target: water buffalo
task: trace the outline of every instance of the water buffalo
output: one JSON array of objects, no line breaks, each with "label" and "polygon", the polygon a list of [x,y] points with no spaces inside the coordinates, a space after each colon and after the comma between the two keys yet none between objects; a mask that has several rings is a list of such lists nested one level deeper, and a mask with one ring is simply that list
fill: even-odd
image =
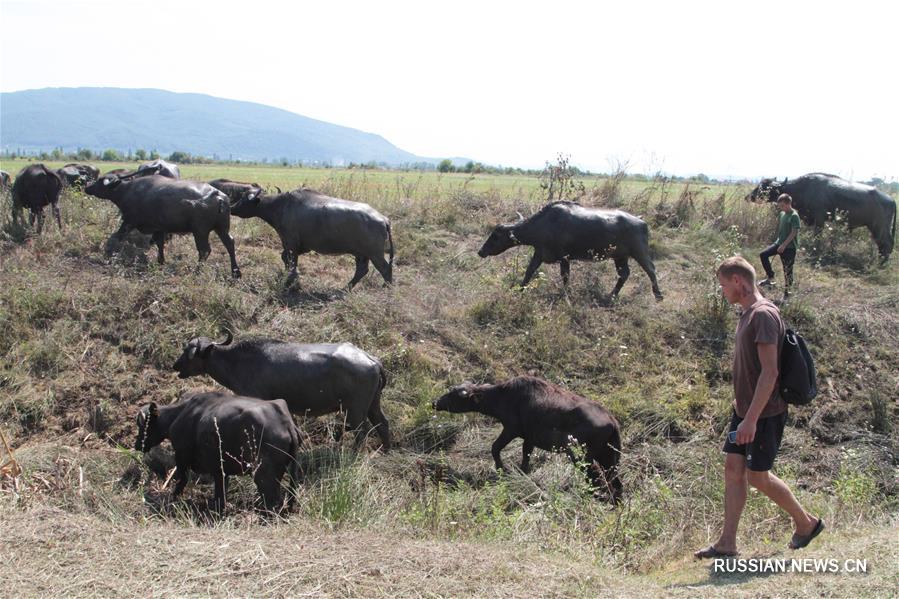
[{"label": "water buffalo", "polygon": [[158,175],[173,179],[180,179],[180,170],[178,166],[172,163],[159,159],[141,164],[137,170],[137,176],[143,176]]},{"label": "water buffalo", "polygon": [[66,186],[83,186],[96,181],[99,177],[100,172],[98,168],[90,165],[75,163],[69,163],[56,171],[60,178]]},{"label": "water buffalo", "polygon": [[590,208],[568,201],[558,201],[548,204],[528,219],[521,218],[514,224],[497,225],[478,253],[482,258],[501,254],[513,246],[524,245],[533,246],[534,252],[521,284],[526,287],[542,263],[559,263],[563,284],[567,287],[569,282],[570,260],[599,260],[612,257],[619,277],[611,295],[615,298],[630,275],[628,259],[633,257],[649,277],[654,295],[660,301],[663,297],[658,285],[654,265],[649,254],[649,228],[643,220],[624,211]]},{"label": "water buffalo", "polygon": [[208,182],[209,184],[227,195],[233,204],[249,196],[254,196],[259,195],[263,192],[263,188],[255,183],[246,183],[238,182],[227,179],[216,179]]},{"label": "water buffalo", "polygon": [[[282,242],[282,261],[290,271],[289,280],[294,281],[297,275],[297,260],[299,255],[312,251],[322,254],[349,254],[355,257],[356,271],[347,288],[351,289],[367,274],[370,260],[387,284],[391,284],[394,252],[390,221],[367,204],[330,197],[308,189],[299,190],[273,195],[247,195],[231,207],[232,214],[242,218],[258,217],[264,220],[276,230]],[[384,250],[389,244],[389,261],[384,259]]]},{"label": "water buffalo", "polygon": [[236,260],[234,242],[229,233],[230,225],[230,205],[226,196],[219,191],[205,183],[172,179],[158,175],[140,176],[133,173],[122,175],[107,175],[85,188],[86,193],[112,201],[121,211],[122,223],[118,231],[113,235],[113,239],[121,240],[133,228],[145,234],[152,234],[152,241],[158,246],[158,263],[164,264],[164,244],[167,233],[193,233],[200,261],[204,261],[210,253],[209,234],[214,230],[221,240],[230,257],[232,274],[239,278],[241,274]]},{"label": "water buffalo", "polygon": [[[188,392],[174,405],[159,407],[153,402],[143,407],[137,415],[136,450],[146,452],[168,438],[174,450],[178,477],[172,496],[178,497],[187,483],[190,471],[212,475],[215,486],[215,506],[219,512],[224,507],[229,475],[252,474],[258,490],[262,506],[267,511],[279,509],[281,504],[281,479],[286,469],[290,473],[291,489],[295,488],[298,476],[297,453],[299,449],[299,434],[284,400],[267,401],[217,392]],[[289,506],[293,505],[294,494],[290,493]]]},{"label": "water buffalo", "polygon": [[298,344],[269,339],[246,340],[231,345],[233,337],[229,331],[225,342],[217,343],[206,337],[196,337],[187,343],[182,354],[173,366],[181,378],[207,374],[219,383],[238,394],[269,400],[283,397],[292,413],[302,415],[315,416],[341,411],[346,413],[346,427],[356,432],[355,445],[359,448],[368,433],[364,424],[366,417],[376,430],[386,451],[390,446],[389,426],[380,406],[381,393],[386,383],[386,373],[380,361],[352,344]]},{"label": "water buffalo", "polygon": [[50,205],[56,218],[60,231],[62,231],[61,216],[58,204],[60,194],[63,184],[57,173],[42,164],[35,164],[24,167],[17,176],[12,188],[12,198],[13,202],[12,213],[14,222],[18,223],[23,207],[30,210],[29,222],[32,226],[37,219],[37,232],[41,233],[43,225],[43,211],[46,206]]},{"label": "water buffalo", "polygon": [[564,449],[574,462],[581,461],[571,448],[573,442],[581,444],[586,451],[583,460],[587,465],[587,475],[596,490],[610,490],[614,502],[621,496],[622,486],[617,470],[621,448],[619,424],[609,412],[599,404],[579,396],[539,378],[522,376],[495,385],[464,383],[452,388],[432,404],[435,409],[454,413],[477,412],[493,417],[501,422],[503,430],[492,446],[491,451],[497,468],[505,470],[500,451],[514,439],[520,437],[524,440],[522,452],[521,470],[528,473],[530,456],[535,447],[547,450]]},{"label": "water buffalo", "polygon": [[850,230],[859,226],[867,227],[876,245],[883,262],[888,259],[894,247],[896,226],[896,203],[891,197],[871,186],[847,181],[837,176],[821,173],[810,173],[791,180],[763,179],[745,199],[752,201],[775,202],[780,194],[786,193],[793,197],[793,206],[807,225],[813,225],[817,233],[827,220],[833,219],[839,210],[845,212]]}]

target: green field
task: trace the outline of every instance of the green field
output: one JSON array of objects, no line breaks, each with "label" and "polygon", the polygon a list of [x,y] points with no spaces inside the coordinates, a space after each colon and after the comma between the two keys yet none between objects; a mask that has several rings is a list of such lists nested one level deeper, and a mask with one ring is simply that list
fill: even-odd
[{"label": "green field", "polygon": [[[866,230],[827,229],[814,247],[808,230],[796,266],[797,294],[781,308],[788,324],[803,333],[816,357],[822,394],[810,406],[793,409],[776,472],[791,485],[803,504],[826,520],[829,529],[800,557],[868,558],[869,575],[722,575],[689,558],[694,549],[711,541],[722,521],[721,438],[730,413],[734,310],[722,302],[713,274],[717,261],[738,251],[754,258],[774,232],[774,208],[744,202],[745,187],[599,177],[584,179],[584,205],[623,207],[650,223],[652,251],[665,301],[654,301],[645,275],[635,265],[617,303],[607,299],[616,277],[611,263],[574,263],[570,293],[563,292],[557,267],[546,266],[528,289],[515,289],[530,255],[522,248],[483,261],[475,254],[494,224],[534,213],[546,200],[537,180],[530,177],[188,164],[181,174],[200,181],[223,177],[286,189],[305,185],[335,196],[368,202],[391,219],[396,247],[395,284],[387,289],[373,272],[349,295],[341,290],[354,271],[351,257],[301,256],[298,286],[286,287],[277,235],[263,222],[231,219],[243,279],[231,280],[226,253],[215,238],[209,263],[198,267],[191,238],[174,237],[164,266],[155,265],[155,252],[129,246],[110,260],[102,251],[119,218],[111,203],[67,190],[61,202],[65,230],[60,234],[51,220],[41,237],[11,224],[8,197],[0,207],[0,423],[25,473],[0,482],[0,575],[12,595],[145,595],[584,596],[600,595],[888,596],[895,591],[897,494],[899,283],[897,257],[881,268]],[[251,509],[255,489],[249,479],[235,481],[224,517],[214,520],[205,507],[211,484],[191,483],[182,502],[168,503],[163,483],[133,451],[135,413],[143,402],[173,402],[185,389],[216,386],[210,378],[179,380],[171,367],[189,337],[218,336],[225,327],[238,337],[265,336],[305,342],[350,341],[382,359],[390,375],[383,402],[398,448],[386,454],[369,450],[356,455],[330,438],[336,417],[304,422],[309,441],[301,457],[306,468],[295,514],[273,526],[264,525]],[[492,381],[532,372],[606,405],[622,422],[624,502],[617,510],[592,499],[566,457],[535,452],[531,475],[494,472],[489,448],[500,427],[485,417],[434,414],[429,403],[461,380]],[[751,491],[739,536],[744,557],[789,557],[790,520],[766,499]],[[520,440],[503,452],[507,465],[518,463]],[[24,163],[2,163],[13,175]]]}]

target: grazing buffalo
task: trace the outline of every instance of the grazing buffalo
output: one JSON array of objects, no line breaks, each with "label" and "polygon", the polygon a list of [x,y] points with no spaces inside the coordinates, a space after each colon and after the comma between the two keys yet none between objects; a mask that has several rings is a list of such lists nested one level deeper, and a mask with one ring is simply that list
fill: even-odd
[{"label": "grazing buffalo", "polygon": [[98,168],[90,165],[75,163],[69,163],[56,171],[60,178],[66,186],[84,186],[98,180],[100,172]]},{"label": "grazing buffalo", "polygon": [[785,192],[793,198],[793,206],[807,225],[814,225],[817,234],[827,220],[832,220],[840,210],[846,213],[849,230],[863,225],[868,228],[883,261],[888,259],[893,249],[895,241],[897,210],[896,203],[891,197],[871,186],[847,181],[837,176],[820,173],[810,173],[791,180],[763,179],[745,199],[752,201],[776,202],[778,196]]},{"label": "grazing buffalo", "polygon": [[86,193],[112,201],[121,211],[122,223],[118,231],[113,235],[113,239],[122,240],[132,228],[146,234],[152,234],[152,241],[158,246],[158,263],[164,264],[164,246],[166,234],[177,233],[193,233],[201,263],[210,255],[209,235],[212,230],[216,232],[229,254],[233,276],[240,277],[241,273],[236,260],[234,242],[229,233],[230,225],[230,205],[226,196],[206,183],[177,180],[157,175],[137,176],[133,173],[120,176],[107,175],[85,188]]},{"label": "grazing buffalo", "polygon": [[[188,392],[174,405],[159,407],[152,402],[138,412],[136,450],[146,452],[168,438],[174,450],[178,477],[173,493],[174,498],[180,495],[188,481],[190,471],[212,475],[215,486],[215,505],[218,512],[224,508],[229,476],[252,474],[258,490],[262,507],[267,512],[281,507],[281,480],[285,470],[290,471],[291,489],[295,488],[298,476],[297,453],[299,449],[299,434],[284,400],[267,401],[217,392]],[[289,507],[293,505],[294,494],[290,492]]]},{"label": "grazing buffalo", "polygon": [[34,164],[23,168],[17,176],[12,188],[13,208],[12,206],[13,222],[18,223],[23,208],[30,210],[29,222],[32,226],[37,219],[37,232],[41,233],[43,225],[43,211],[47,204],[51,206],[60,230],[62,231],[61,216],[58,204],[60,194],[63,184],[57,173],[42,164]]},{"label": "grazing buffalo", "polygon": [[595,489],[609,489],[614,502],[621,496],[622,487],[617,470],[621,448],[619,424],[609,412],[599,404],[579,396],[539,378],[531,377],[517,377],[496,385],[464,383],[451,389],[432,404],[435,409],[454,413],[477,412],[493,417],[501,422],[503,430],[490,448],[497,468],[505,470],[500,451],[514,439],[520,437],[524,440],[522,452],[521,470],[528,473],[530,456],[535,447],[547,450],[564,449],[573,461],[578,462],[578,456],[570,449],[573,442],[582,445],[586,452],[582,459],[587,465],[587,473]]},{"label": "grazing buffalo", "polygon": [[172,163],[159,159],[141,164],[138,168],[136,176],[142,177],[143,176],[158,175],[173,179],[180,179],[180,170],[178,166]]},{"label": "grazing buffalo", "polygon": [[181,378],[207,374],[219,383],[238,394],[269,400],[284,398],[291,412],[301,415],[316,416],[340,411],[346,413],[346,427],[356,432],[355,447],[360,447],[368,432],[364,424],[366,418],[377,431],[385,451],[390,447],[389,425],[380,407],[381,393],[386,383],[386,373],[380,361],[364,351],[348,343],[334,344],[297,344],[268,339],[246,340],[231,345],[233,337],[229,331],[225,342],[217,343],[206,337],[192,338],[186,345],[183,353],[173,366]]},{"label": "grazing buffalo", "polygon": [[233,204],[249,196],[254,197],[263,193],[262,187],[255,183],[246,183],[238,182],[227,179],[217,179],[208,182],[209,184],[227,195]]},{"label": "grazing buffalo", "polygon": [[567,287],[569,282],[570,260],[600,260],[611,257],[614,261],[619,278],[611,294],[614,299],[630,275],[628,259],[633,257],[649,277],[654,295],[660,301],[663,297],[658,285],[654,265],[649,254],[649,228],[643,220],[624,211],[589,208],[569,201],[559,201],[548,204],[528,219],[521,218],[515,224],[500,224],[495,228],[478,253],[482,258],[501,254],[513,246],[524,245],[533,246],[534,252],[521,285],[526,286],[542,263],[559,263],[563,284]]},{"label": "grazing buffalo", "polygon": [[[367,204],[330,197],[308,189],[300,189],[276,195],[248,195],[232,206],[231,213],[241,218],[260,217],[275,229],[282,241],[282,261],[290,271],[289,280],[294,281],[297,275],[297,260],[299,255],[312,251],[322,254],[349,254],[355,257],[356,271],[347,288],[352,289],[368,272],[370,260],[388,284],[392,282],[392,270],[394,251],[390,221]],[[389,261],[384,259],[384,250],[389,244]]]}]

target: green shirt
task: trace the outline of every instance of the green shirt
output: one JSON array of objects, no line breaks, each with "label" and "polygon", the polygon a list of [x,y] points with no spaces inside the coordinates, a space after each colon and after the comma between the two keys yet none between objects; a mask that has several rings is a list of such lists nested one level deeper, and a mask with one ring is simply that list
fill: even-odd
[{"label": "green shirt", "polygon": [[797,234],[787,246],[787,249],[794,249],[798,248],[798,231],[800,228],[800,221],[798,213],[794,209],[790,212],[780,212],[778,228],[778,235],[775,244],[781,245],[787,238],[793,229],[797,230]]}]

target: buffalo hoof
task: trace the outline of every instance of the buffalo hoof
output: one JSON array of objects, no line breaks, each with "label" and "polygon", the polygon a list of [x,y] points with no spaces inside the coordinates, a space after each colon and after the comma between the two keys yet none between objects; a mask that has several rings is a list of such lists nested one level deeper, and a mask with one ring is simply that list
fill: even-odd
[{"label": "buffalo hoof", "polygon": [[654,294],[656,301],[662,301],[664,298],[663,294],[660,293],[656,293]]},{"label": "buffalo hoof", "polygon": [[241,278],[242,274],[240,270],[241,269],[234,269],[233,268],[232,273],[233,278],[237,279]]}]

